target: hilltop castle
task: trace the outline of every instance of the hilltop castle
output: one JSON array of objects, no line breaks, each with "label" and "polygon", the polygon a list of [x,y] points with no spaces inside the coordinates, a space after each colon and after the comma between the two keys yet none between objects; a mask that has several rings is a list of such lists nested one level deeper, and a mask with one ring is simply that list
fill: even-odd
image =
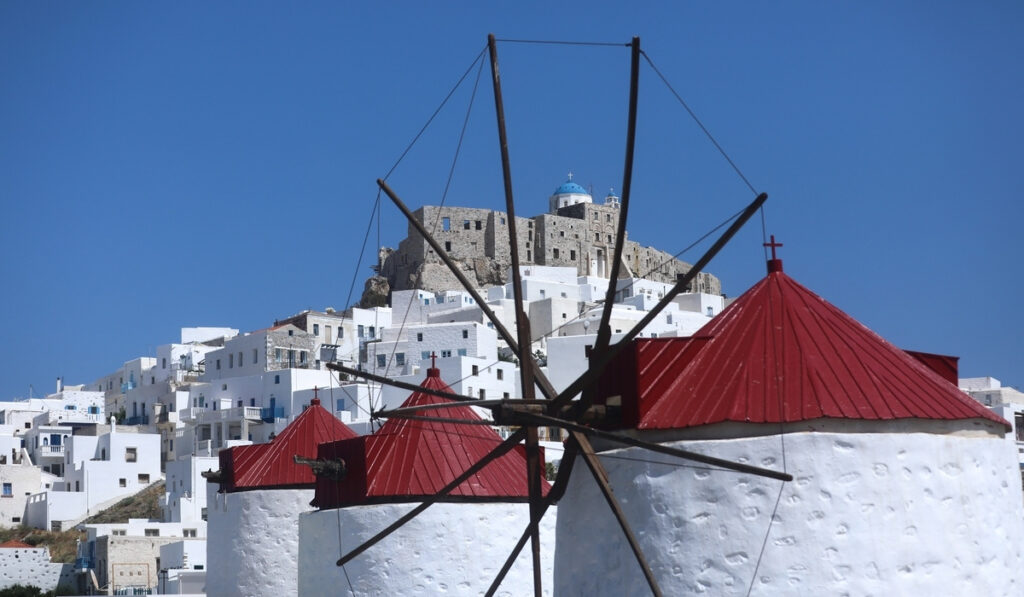
[{"label": "hilltop castle", "polygon": [[[619,198],[610,192],[602,204],[595,204],[590,193],[573,181],[570,173],[569,179],[555,190],[549,199],[549,212],[529,218],[517,218],[516,228],[521,265],[574,266],[580,276],[609,276],[619,218]],[[476,208],[425,206],[414,212],[414,216],[429,230],[452,258],[459,263],[469,279],[482,287],[504,284],[511,264],[507,212]],[[458,287],[459,283],[414,227],[410,223],[407,237],[401,241],[397,250],[384,247],[380,250],[376,293],[385,293],[381,277],[386,279],[390,290],[422,289],[435,292]],[[620,277],[638,277],[671,284],[692,266],[663,251],[628,240],[627,234]],[[712,274],[702,273],[692,282],[691,290],[721,295],[721,282]],[[372,279],[367,284],[367,292],[373,287]]]}]

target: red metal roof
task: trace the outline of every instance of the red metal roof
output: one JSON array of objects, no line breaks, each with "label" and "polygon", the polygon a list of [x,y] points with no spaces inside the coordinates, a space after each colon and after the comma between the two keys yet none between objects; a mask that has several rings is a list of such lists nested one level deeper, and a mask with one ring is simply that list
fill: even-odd
[{"label": "red metal roof", "polygon": [[610,396],[622,396],[623,426],[644,429],[674,429],[725,422],[774,423],[829,418],[872,420],[887,420],[911,418],[949,420],[982,418],[1009,426],[1007,422],[977,403],[913,356],[896,347],[783,273],[780,260],[766,277],[700,330],[695,338],[638,340],[618,358],[601,381],[599,402],[606,402]]},{"label": "red metal roof", "polygon": [[314,398],[309,407],[269,443],[234,447],[220,452],[219,459],[222,476],[221,489],[228,492],[257,489],[312,488],[316,479],[308,466],[295,464],[292,458],[296,455],[308,458],[316,458],[318,444],[344,439],[357,437],[356,433],[321,406],[319,399]]},{"label": "red metal roof", "polygon": [[2,543],[0,543],[0,548],[27,548],[31,549],[35,546],[16,540],[12,539]]},{"label": "red metal roof", "polygon": [[[501,438],[490,426],[455,423],[441,420],[431,421],[392,418],[372,435],[321,445],[319,459],[343,459],[347,468],[345,478],[337,482],[322,477],[317,479],[316,494],[313,504],[323,509],[370,503],[401,502],[415,501],[433,495],[502,442]],[[519,501],[528,498],[525,458],[521,450],[512,450],[493,461],[449,494],[447,501]],[[401,405],[405,407],[450,402],[452,407],[418,412],[420,416],[441,419],[482,420],[471,408],[454,401],[416,391]],[[448,392],[453,391],[440,379],[439,370],[431,368],[421,387]],[[542,479],[542,490],[545,495],[549,489],[548,483]]]}]

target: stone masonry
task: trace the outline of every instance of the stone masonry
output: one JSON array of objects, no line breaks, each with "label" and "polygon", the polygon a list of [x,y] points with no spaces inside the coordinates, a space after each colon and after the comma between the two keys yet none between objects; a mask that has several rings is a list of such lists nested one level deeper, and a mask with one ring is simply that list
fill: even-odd
[{"label": "stone masonry", "polygon": [[[619,214],[618,205],[578,203],[530,218],[517,218],[518,247],[522,265],[575,266],[579,275],[607,277],[610,271]],[[477,208],[424,206],[413,214],[458,264],[468,279],[483,288],[504,284],[511,264],[506,212]],[[391,290],[421,289],[433,292],[459,288],[459,282],[410,223],[407,237],[401,241],[397,250],[381,251],[380,275],[386,278]],[[627,234],[619,277],[639,277],[666,283],[674,283],[678,275],[689,271],[691,265],[675,258],[669,253],[628,240]],[[691,285],[691,290],[721,295],[721,282],[711,274],[701,272]]]}]

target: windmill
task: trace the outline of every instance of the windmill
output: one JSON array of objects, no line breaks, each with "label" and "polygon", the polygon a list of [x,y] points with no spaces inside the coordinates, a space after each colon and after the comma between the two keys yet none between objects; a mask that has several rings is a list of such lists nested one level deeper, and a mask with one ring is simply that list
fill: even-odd
[{"label": "windmill", "polygon": [[[529,489],[529,523],[486,593],[493,595],[528,541],[531,546],[534,594],[542,594],[541,580],[539,522],[547,510],[564,492],[577,458],[583,461],[615,517],[653,594],[662,593],[591,443],[593,437],[723,469],[787,481],[793,478],[785,473],[653,443],[600,428],[620,416],[614,405],[594,404],[595,385],[603,371],[676,296],[685,291],[705,266],[761,207],[768,197],[760,193],[738,216],[708,251],[684,274],[647,315],[613,344],[611,338],[610,320],[622,258],[631,187],[639,79],[640,41],[636,36],[626,46],[631,48],[631,72],[625,160],[619,207],[620,214],[605,299],[589,369],[561,392],[556,391],[532,354],[529,321],[523,308],[522,284],[509,154],[495,36],[489,35],[488,44],[508,219],[516,325],[516,334],[508,330],[426,227],[416,219],[397,193],[384,180],[378,179],[378,186],[398,208],[468,292],[519,360],[523,396],[517,399],[481,400],[403,383],[334,364],[327,367],[358,377],[490,409],[494,424],[519,428],[510,436],[422,503],[338,560],[340,567],[376,544],[521,443],[525,446],[526,476]],[[551,491],[545,496],[541,489],[541,460],[538,436],[538,427],[556,427],[568,433],[563,460]],[[380,417],[418,419],[430,408],[450,408],[450,402],[379,412]]]}]

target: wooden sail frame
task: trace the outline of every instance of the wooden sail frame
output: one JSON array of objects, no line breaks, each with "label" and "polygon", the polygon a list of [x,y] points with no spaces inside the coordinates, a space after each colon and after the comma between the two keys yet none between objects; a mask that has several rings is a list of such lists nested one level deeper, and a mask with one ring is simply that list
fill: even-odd
[{"label": "wooden sail frame", "polygon": [[[610,320],[624,245],[633,165],[639,84],[640,37],[632,37],[629,107],[625,159],[619,221],[609,282],[589,368],[561,392],[557,393],[531,352],[529,321],[523,309],[522,286],[515,221],[511,171],[495,35],[490,34],[488,40],[509,231],[517,335],[512,335],[429,231],[419,222],[394,190],[381,178],[376,182],[469,293],[519,360],[523,396],[519,399],[481,400],[448,392],[440,392],[329,363],[328,367],[351,375],[490,409],[495,424],[519,427],[510,436],[431,497],[338,560],[339,567],[366,551],[520,443],[525,443],[530,515],[529,523],[486,593],[492,596],[528,541],[531,545],[534,595],[542,595],[540,556],[539,522],[549,507],[564,495],[577,455],[583,460],[617,521],[654,595],[663,594],[609,483],[608,476],[590,442],[591,436],[725,469],[787,481],[793,477],[786,473],[694,453],[595,428],[589,425],[616,416],[613,408],[592,405],[592,388],[603,369],[690,283],[764,203],[768,196],[762,192],[739,215],[712,246],[676,283],[663,298],[615,344],[611,344]],[[556,427],[568,431],[563,461],[549,494],[545,498],[540,491],[540,454],[537,430],[541,427]],[[376,416],[417,418],[426,406],[377,412]],[[534,387],[541,391],[545,399],[536,399]]]}]

